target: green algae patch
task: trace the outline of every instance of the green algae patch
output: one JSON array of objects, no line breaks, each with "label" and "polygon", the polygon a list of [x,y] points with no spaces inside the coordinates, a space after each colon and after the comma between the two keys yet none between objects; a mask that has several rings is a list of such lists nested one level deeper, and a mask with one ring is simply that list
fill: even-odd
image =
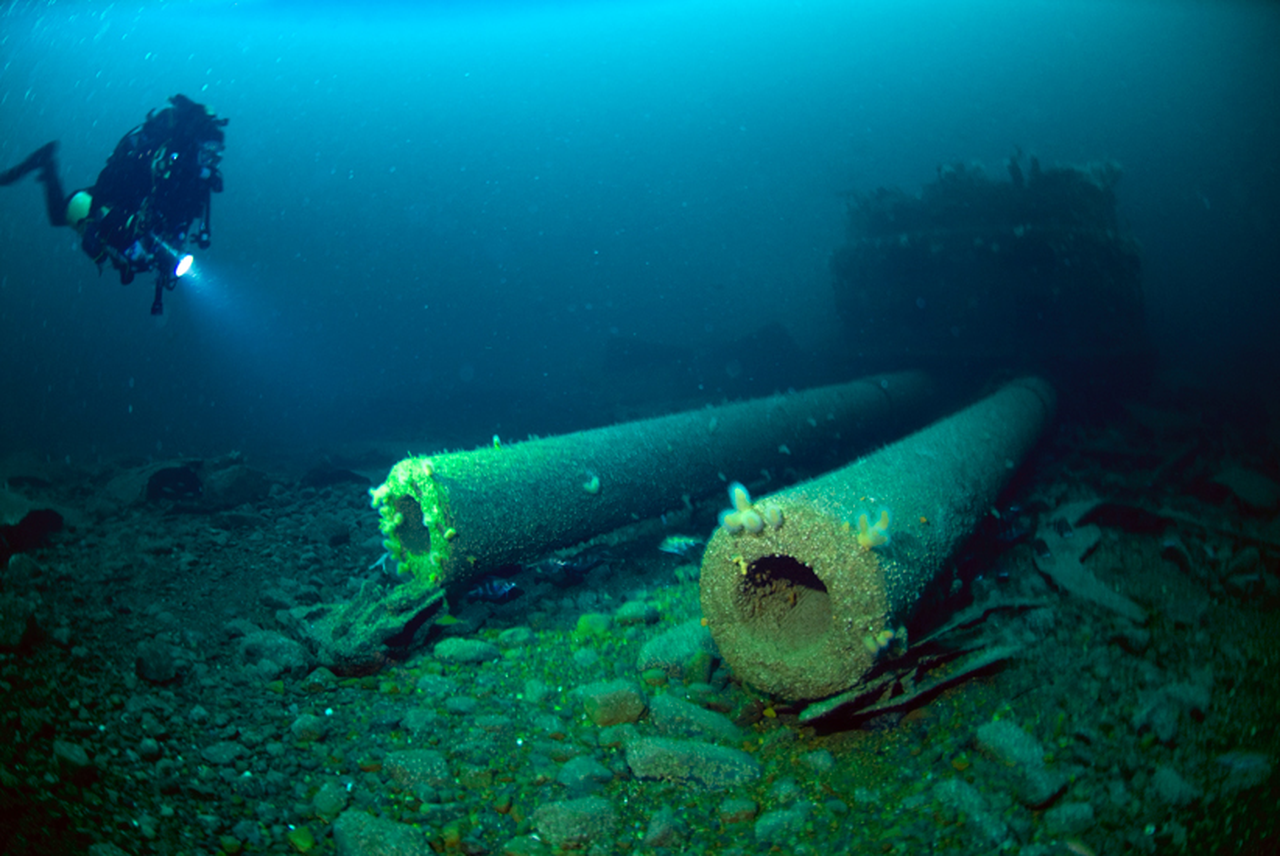
[{"label": "green algae patch", "polygon": [[307,853],[313,849],[316,845],[316,841],[310,829],[306,826],[300,826],[290,830],[285,836],[293,850],[299,853]]},{"label": "green algae patch", "polygon": [[609,638],[612,627],[612,619],[609,615],[602,613],[585,613],[579,617],[572,635],[573,641],[584,642],[594,639],[599,639],[603,640]]}]

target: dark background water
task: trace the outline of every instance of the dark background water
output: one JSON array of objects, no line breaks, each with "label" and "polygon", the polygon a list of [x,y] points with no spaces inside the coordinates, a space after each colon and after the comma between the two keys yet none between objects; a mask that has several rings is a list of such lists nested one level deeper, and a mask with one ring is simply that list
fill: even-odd
[{"label": "dark background water", "polygon": [[179,91],[227,116],[226,192],[214,199],[212,248],[198,256],[198,277],[169,297],[163,325],[149,318],[150,281],[122,287],[111,272],[99,277],[69,230],[48,228],[34,180],[0,190],[0,384],[3,448],[63,456],[310,450],[355,440],[400,440],[416,450],[573,429],[688,403],[806,386],[858,373],[856,352],[834,316],[828,258],[845,233],[843,192],[896,184],[914,192],[944,161],[984,161],[996,174],[1017,145],[1049,164],[1114,159],[1124,165],[1120,212],[1142,245],[1149,325],[1164,365],[1258,391],[1276,367],[1280,250],[1280,19],[1276,3],[1084,2],[723,2],[455,4],[348,9],[342,4],[9,2],[0,8],[0,165],[9,166],[49,139],[59,139],[68,188],[91,184],[121,135]]}]

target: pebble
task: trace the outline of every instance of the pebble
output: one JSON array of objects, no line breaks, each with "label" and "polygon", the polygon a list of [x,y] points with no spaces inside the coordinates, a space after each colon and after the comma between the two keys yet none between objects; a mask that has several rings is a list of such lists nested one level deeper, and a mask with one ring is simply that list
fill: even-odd
[{"label": "pebble", "polygon": [[742,738],[742,732],[727,716],[703,708],[668,693],[654,697],[650,706],[650,720],[658,731],[667,736],[690,737],[716,740],[731,744],[738,744]]},{"label": "pebble", "polygon": [[596,726],[608,726],[638,720],[648,707],[646,697],[637,685],[630,681],[620,680],[594,683],[578,688],[574,694],[580,698],[587,715]]},{"label": "pebble", "polygon": [[218,766],[225,766],[233,763],[244,754],[244,749],[240,744],[230,741],[221,741],[210,745],[201,750],[201,757],[211,764]]},{"label": "pebble", "polygon": [[533,813],[532,822],[537,832],[558,850],[580,850],[590,843],[603,852],[611,851],[604,839],[613,835],[617,825],[617,818],[612,804],[602,797],[589,796],[576,799],[552,802],[538,807]]},{"label": "pebble", "polygon": [[490,661],[498,659],[501,653],[497,647],[481,640],[458,637],[452,637],[442,641],[435,646],[434,651],[435,656],[443,662],[452,663],[477,663]]},{"label": "pebble", "polygon": [[1199,797],[1199,790],[1189,783],[1172,767],[1168,765],[1160,765],[1155,769],[1151,779],[1152,788],[1159,799],[1168,804],[1175,806],[1185,806]]},{"label": "pebble", "polygon": [[640,778],[660,779],[678,782],[694,782],[710,788],[724,788],[744,784],[757,779],[762,771],[756,759],[741,750],[695,740],[641,737],[630,740],[626,746],[626,760],[633,773]]}]

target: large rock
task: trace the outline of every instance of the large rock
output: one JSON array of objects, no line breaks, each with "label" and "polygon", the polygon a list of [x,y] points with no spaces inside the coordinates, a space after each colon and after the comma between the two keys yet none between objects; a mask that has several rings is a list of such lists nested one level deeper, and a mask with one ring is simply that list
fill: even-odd
[{"label": "large rock", "polygon": [[18,523],[32,507],[32,503],[24,497],[10,491],[4,487],[0,486],[0,525],[9,525]]},{"label": "large rock", "polygon": [[100,513],[112,513],[128,506],[144,503],[151,499],[162,499],[168,485],[188,484],[187,494],[194,492],[193,482],[203,491],[198,472],[203,464],[199,461],[169,460],[123,469],[109,480],[96,497],[95,509]]},{"label": "large rock", "polygon": [[243,464],[240,455],[235,454],[209,462],[197,459],[164,461],[123,469],[108,481],[95,499],[94,510],[101,515],[123,507],[148,502],[168,501],[181,503],[200,509],[232,508],[263,500],[269,495],[272,483],[266,474]]},{"label": "large rock", "polygon": [[1280,506],[1280,485],[1261,473],[1238,466],[1230,466],[1216,475],[1212,480],[1224,486],[1251,510],[1263,512],[1273,511]]}]

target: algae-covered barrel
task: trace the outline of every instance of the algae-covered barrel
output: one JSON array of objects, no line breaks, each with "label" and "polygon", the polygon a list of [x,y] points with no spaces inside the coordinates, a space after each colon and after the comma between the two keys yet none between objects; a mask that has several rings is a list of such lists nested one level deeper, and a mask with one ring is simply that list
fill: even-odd
[{"label": "algae-covered barrel", "polygon": [[1001,488],[1043,431],[1055,408],[1055,393],[1047,383],[1035,378],[1013,382],[981,401],[844,468],[754,501],[736,485],[730,509],[704,551],[700,581],[702,610],[720,652],[737,677],[754,686],[792,701],[822,698],[855,686],[894,640],[956,547],[973,532]]},{"label": "algae-covered barrel", "polygon": [[920,424],[937,401],[929,379],[918,372],[874,376],[847,383],[514,444],[499,443],[477,450],[408,458],[395,465],[382,485],[371,492],[374,508],[379,512],[387,550],[403,570],[436,585],[451,585],[505,564],[526,561],[641,519],[656,517],[723,489],[725,479],[793,467],[816,467],[841,463],[869,445]]}]

